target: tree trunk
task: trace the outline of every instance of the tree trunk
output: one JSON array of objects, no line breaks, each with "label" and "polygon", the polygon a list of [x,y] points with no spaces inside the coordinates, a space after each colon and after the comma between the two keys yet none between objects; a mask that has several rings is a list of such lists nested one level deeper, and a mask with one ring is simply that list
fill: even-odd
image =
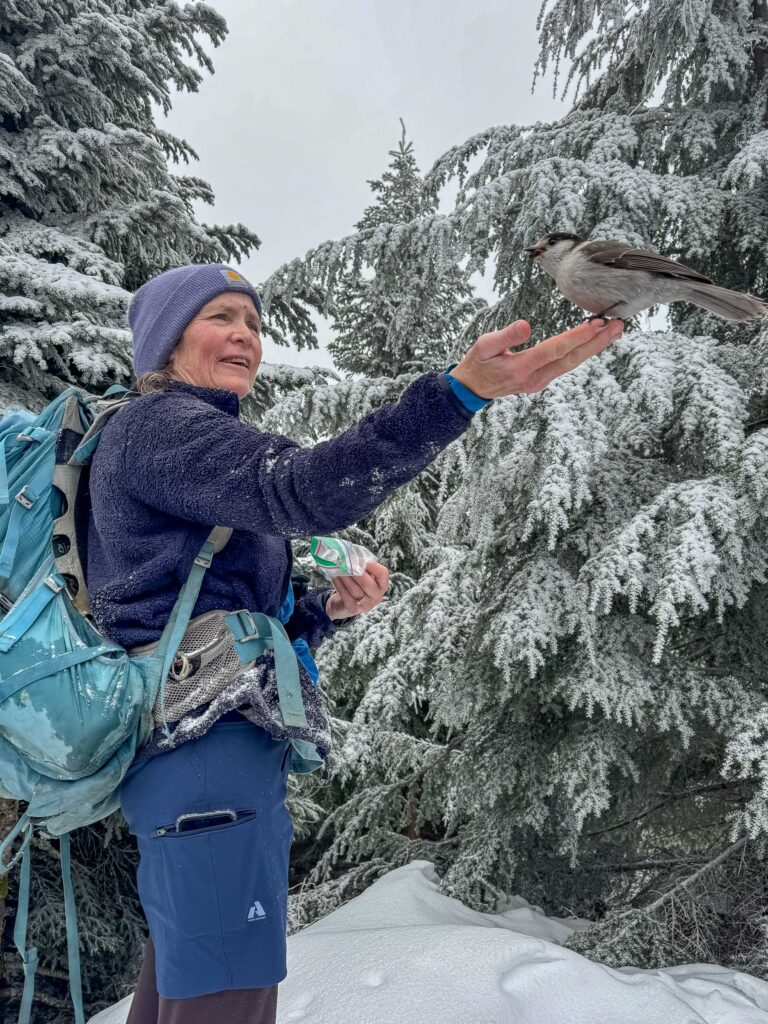
[{"label": "tree trunk", "polygon": [[[768,43],[762,41],[755,49],[753,55],[754,76],[756,85],[761,84],[768,70]],[[764,25],[768,31],[768,0],[754,0],[753,7],[753,21]],[[763,119],[764,125],[768,119],[764,113]]]}]

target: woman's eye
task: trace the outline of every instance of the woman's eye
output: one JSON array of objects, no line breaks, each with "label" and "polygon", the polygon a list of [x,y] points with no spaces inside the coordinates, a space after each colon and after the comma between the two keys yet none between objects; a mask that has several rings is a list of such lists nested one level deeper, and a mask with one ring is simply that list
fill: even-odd
[{"label": "woman's eye", "polygon": [[227,319],[227,314],[223,313],[216,313],[218,314],[213,314],[212,318],[225,319]]}]

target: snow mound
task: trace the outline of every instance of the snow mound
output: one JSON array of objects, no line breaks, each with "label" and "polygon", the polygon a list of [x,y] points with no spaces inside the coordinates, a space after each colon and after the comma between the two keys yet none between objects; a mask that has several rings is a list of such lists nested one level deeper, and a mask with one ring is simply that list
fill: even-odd
[{"label": "snow mound", "polygon": [[[279,987],[278,1024],[392,1024],[530,1024],[768,1024],[768,983],[715,965],[690,965],[659,970],[609,969],[558,945],[584,922],[551,919],[519,897],[510,898],[503,913],[483,914],[438,893],[436,872],[428,861],[416,861],[384,876],[361,895],[288,940],[288,977]],[[91,1024],[121,1024],[126,1019],[131,996],[91,1018]]]}]

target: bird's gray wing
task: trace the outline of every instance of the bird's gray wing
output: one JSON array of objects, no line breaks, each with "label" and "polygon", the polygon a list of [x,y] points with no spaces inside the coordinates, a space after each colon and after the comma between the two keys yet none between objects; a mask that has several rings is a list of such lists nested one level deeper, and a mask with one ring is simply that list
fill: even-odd
[{"label": "bird's gray wing", "polygon": [[597,240],[584,243],[578,247],[579,251],[592,262],[623,269],[646,271],[672,277],[705,283],[714,283],[711,279],[682,264],[651,251],[632,248],[621,242],[610,240]]}]

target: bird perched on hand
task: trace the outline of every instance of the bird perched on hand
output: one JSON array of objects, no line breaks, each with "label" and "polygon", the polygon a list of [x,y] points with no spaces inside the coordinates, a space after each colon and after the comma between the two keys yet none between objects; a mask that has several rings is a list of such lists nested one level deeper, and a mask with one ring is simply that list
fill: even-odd
[{"label": "bird perched on hand", "polygon": [[543,236],[524,252],[554,279],[557,287],[568,300],[597,316],[626,318],[655,305],[681,301],[691,303],[732,321],[750,321],[768,313],[768,304],[753,295],[717,286],[711,279],[672,259],[613,240],[586,241],[573,233],[552,233]]}]

